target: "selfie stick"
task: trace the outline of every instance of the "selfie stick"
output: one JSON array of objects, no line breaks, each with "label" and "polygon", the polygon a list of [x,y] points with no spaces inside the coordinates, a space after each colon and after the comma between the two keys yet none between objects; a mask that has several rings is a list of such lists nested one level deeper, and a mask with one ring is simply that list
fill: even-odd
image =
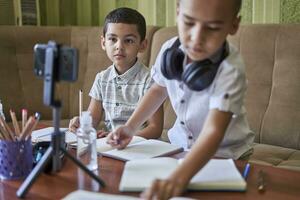
[{"label": "selfie stick", "polygon": [[43,170],[46,165],[50,160],[52,156],[52,172],[60,171],[62,167],[62,160],[60,159],[60,155],[63,154],[65,155],[85,172],[92,178],[96,181],[103,187],[105,186],[104,180],[102,180],[68,152],[65,148],[65,133],[60,131],[59,128],[60,114],[61,102],[58,100],[54,100],[54,92],[55,82],[59,81],[58,76],[59,67],[58,63],[59,51],[59,47],[54,41],[49,41],[46,49],[45,56],[45,63],[44,86],[44,94],[43,98],[44,104],[53,108],[53,118],[54,132],[52,133],[52,137],[51,144],[48,148],[45,153],[37,164],[31,172],[26,178],[16,193],[18,197],[23,198],[33,183],[39,175]]}]

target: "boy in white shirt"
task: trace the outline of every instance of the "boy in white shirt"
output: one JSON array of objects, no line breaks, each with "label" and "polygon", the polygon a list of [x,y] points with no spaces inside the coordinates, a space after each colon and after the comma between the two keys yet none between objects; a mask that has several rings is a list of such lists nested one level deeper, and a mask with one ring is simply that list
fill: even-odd
[{"label": "boy in white shirt", "polygon": [[146,94],[133,114],[124,126],[119,128],[108,136],[108,143],[118,148],[124,148],[130,141],[139,126],[152,114],[157,110],[168,96],[177,116],[176,124],[169,130],[168,135],[171,142],[190,150],[187,154],[183,162],[167,179],[154,181],[151,187],[142,194],[145,199],[168,199],[173,196],[178,196],[182,194],[192,177],[214,156],[238,159],[248,157],[252,152],[252,146],[254,138],[253,132],[249,129],[244,106],[244,98],[246,90],[246,80],[244,63],[237,49],[226,43],[227,34],[235,34],[238,29],[240,21],[239,11],[241,6],[241,0],[178,0],[177,11],[177,19],[179,38],[172,38],[164,44],[152,69],[152,77],[155,83]]},{"label": "boy in white shirt", "polygon": [[[93,126],[97,127],[102,117],[104,110],[105,118],[105,126],[106,130],[98,132],[98,137],[103,137],[114,128],[124,124],[132,114],[139,101],[149,88],[153,82],[148,68],[141,63],[137,58],[137,54],[144,51],[147,46],[147,40],[145,39],[146,31],[146,23],[144,17],[137,11],[132,8],[118,8],[112,11],[106,16],[101,41],[102,48],[106,51],[107,55],[113,64],[103,71],[97,74],[94,82],[89,94],[91,99],[88,109],[91,113],[93,120]],[[147,138],[157,138],[161,135],[163,123],[163,112],[161,108],[151,116],[143,128],[139,130],[137,135]],[[74,117],[70,122],[69,129],[74,132],[79,126],[79,117]]]}]

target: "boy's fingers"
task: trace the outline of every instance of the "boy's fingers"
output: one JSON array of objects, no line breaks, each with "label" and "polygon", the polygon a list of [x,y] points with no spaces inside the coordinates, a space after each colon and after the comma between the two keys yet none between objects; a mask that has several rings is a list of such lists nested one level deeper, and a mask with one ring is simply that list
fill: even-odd
[{"label": "boy's fingers", "polygon": [[97,132],[97,138],[102,138],[107,136],[108,134],[108,132],[101,130]]},{"label": "boy's fingers", "polygon": [[148,200],[154,199],[155,195],[156,197],[156,192],[159,188],[159,180],[157,179],[155,180],[154,180],[150,188],[149,188],[142,193],[141,197]]},{"label": "boy's fingers", "polygon": [[114,138],[114,137],[113,133],[109,133],[107,137],[107,139],[106,143],[112,145],[110,146],[117,147],[118,145],[117,139],[116,141]]}]

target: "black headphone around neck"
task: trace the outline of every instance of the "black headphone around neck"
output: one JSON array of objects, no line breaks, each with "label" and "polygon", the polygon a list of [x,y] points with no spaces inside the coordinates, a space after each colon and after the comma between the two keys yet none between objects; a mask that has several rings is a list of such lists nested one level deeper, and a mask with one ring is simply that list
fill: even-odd
[{"label": "black headphone around neck", "polygon": [[185,55],[183,51],[179,48],[180,44],[179,37],[173,44],[170,48],[166,49],[162,57],[161,73],[169,80],[174,79],[179,81],[183,81],[191,90],[200,91],[208,87],[213,81],[216,74],[221,63],[227,56],[229,51],[227,42],[223,44],[221,55],[218,61],[214,63],[209,59],[207,59],[190,63],[183,71],[183,67],[184,69],[183,63]]}]

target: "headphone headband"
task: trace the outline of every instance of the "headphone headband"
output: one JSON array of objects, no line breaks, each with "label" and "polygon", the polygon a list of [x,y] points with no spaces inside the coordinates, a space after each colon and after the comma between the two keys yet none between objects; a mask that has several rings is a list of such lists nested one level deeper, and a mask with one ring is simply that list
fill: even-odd
[{"label": "headphone headband", "polygon": [[181,43],[180,42],[179,38],[177,38],[170,48],[166,49],[164,53],[162,58],[161,71],[164,76],[169,80],[174,79],[179,81],[183,81],[191,90],[200,91],[208,87],[213,81],[216,74],[221,63],[228,55],[229,49],[227,41],[222,45],[221,54],[216,62],[214,62],[210,59],[207,59],[199,61],[195,61],[191,63],[185,68],[183,67],[184,63],[183,63],[185,55],[183,51],[179,47]]}]

